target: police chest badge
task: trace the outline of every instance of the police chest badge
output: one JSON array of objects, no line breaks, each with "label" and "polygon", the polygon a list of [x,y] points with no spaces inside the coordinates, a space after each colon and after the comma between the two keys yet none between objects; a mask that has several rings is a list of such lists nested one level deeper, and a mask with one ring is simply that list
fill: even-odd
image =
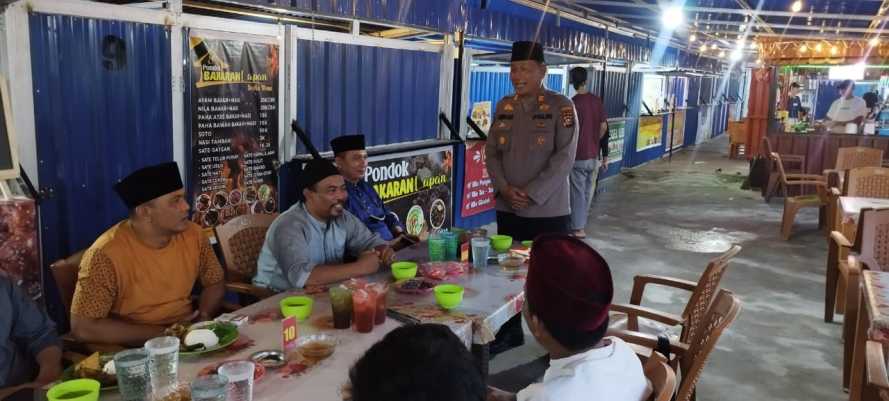
[{"label": "police chest badge", "polygon": [[504,135],[500,135],[498,139],[498,143],[501,145],[505,145],[507,143],[507,139]]},{"label": "police chest badge", "polygon": [[545,136],[541,135],[538,135],[536,138],[536,144],[539,146],[541,146],[545,144],[546,142]]},{"label": "police chest badge", "polygon": [[510,103],[506,103],[504,106],[504,110],[505,112],[510,113],[514,111],[514,108],[512,104]]},{"label": "police chest badge", "polygon": [[563,127],[568,128],[573,127],[575,123],[574,112],[572,107],[563,107],[560,111],[561,120]]},{"label": "police chest badge", "polygon": [[550,109],[550,105],[549,105],[545,103],[541,103],[539,107],[540,111],[544,112],[548,112]]}]

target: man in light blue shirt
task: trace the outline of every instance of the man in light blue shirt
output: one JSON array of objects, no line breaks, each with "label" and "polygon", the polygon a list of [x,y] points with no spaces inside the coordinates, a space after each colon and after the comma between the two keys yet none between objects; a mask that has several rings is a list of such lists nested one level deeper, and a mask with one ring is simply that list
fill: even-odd
[{"label": "man in light blue shirt", "polygon": [[[357,218],[343,208],[348,195],[344,180],[333,164],[325,160],[309,161],[298,179],[306,202],[298,202],[276,219],[270,227],[260,254],[254,284],[278,291],[315,285],[322,285],[341,281],[354,277],[372,274],[378,271],[381,261],[387,263],[392,258],[393,252],[379,235],[373,233]],[[355,262],[343,263],[347,257],[355,258]]]}]

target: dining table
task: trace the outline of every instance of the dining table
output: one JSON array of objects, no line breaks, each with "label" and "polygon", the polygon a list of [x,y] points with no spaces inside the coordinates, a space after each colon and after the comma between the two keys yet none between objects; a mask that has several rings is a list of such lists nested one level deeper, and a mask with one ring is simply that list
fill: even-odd
[{"label": "dining table", "polygon": [[[369,333],[360,333],[352,329],[337,329],[333,328],[332,308],[326,287],[293,290],[280,293],[238,310],[234,314],[249,317],[248,322],[239,327],[239,339],[226,349],[209,354],[190,357],[180,357],[178,374],[180,382],[187,383],[226,361],[245,360],[258,351],[273,350],[281,351],[283,346],[282,321],[279,304],[283,298],[294,295],[307,295],[313,298],[312,314],[305,320],[297,324],[298,337],[324,333],[333,337],[337,345],[331,356],[318,362],[296,358],[280,368],[267,370],[254,384],[253,399],[259,401],[289,399],[295,400],[332,401],[342,399],[341,389],[348,381],[349,370],[364,353],[387,334],[404,324],[435,323],[446,325],[479,357],[487,358],[487,347],[503,324],[521,311],[524,300],[524,283],[528,262],[516,269],[504,270],[493,257],[483,269],[472,269],[468,262],[460,263],[465,272],[447,276],[439,282],[460,284],[464,289],[464,299],[460,305],[448,311],[438,306],[432,291],[416,294],[403,293],[396,290],[390,269],[382,266],[376,274],[363,278],[367,282],[377,282],[389,284],[387,295],[388,318]],[[396,252],[395,259],[420,263],[418,277],[428,259],[426,243],[420,243]],[[100,400],[116,401],[121,398],[116,391],[103,391]]]}]

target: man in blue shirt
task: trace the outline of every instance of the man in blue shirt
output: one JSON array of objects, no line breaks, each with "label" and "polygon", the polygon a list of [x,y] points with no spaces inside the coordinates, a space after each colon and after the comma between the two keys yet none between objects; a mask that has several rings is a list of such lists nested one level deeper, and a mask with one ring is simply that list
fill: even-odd
[{"label": "man in blue shirt", "polygon": [[[6,277],[0,275],[0,399],[4,399],[19,390],[36,388],[57,380],[61,374],[61,344],[56,332],[56,326],[36,304],[17,286]],[[40,371],[35,378],[30,370],[35,359]]]},{"label": "man in blue shirt", "polygon": [[347,210],[357,217],[372,231],[377,234],[383,239],[393,244],[405,236],[404,229],[397,215],[386,208],[379,196],[372,186],[364,179],[368,164],[364,135],[347,135],[334,138],[330,143],[334,153],[337,167],[345,180],[348,193],[348,198],[345,205]]},{"label": "man in blue shirt", "polygon": [[799,118],[799,113],[802,108],[802,104],[801,99],[799,96],[800,90],[800,85],[794,81],[790,86],[787,103],[788,117],[791,118]]}]

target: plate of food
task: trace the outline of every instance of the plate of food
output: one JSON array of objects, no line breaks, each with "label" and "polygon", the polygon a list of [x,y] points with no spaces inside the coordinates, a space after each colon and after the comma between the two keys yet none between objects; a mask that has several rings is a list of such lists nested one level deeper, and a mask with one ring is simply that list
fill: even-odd
[{"label": "plate of food", "polygon": [[414,236],[419,236],[422,232],[425,227],[425,219],[424,214],[422,208],[418,205],[414,205],[408,211],[405,224],[408,234]]},{"label": "plate of food", "polygon": [[429,213],[429,217],[430,223],[433,229],[438,229],[442,227],[446,219],[446,215],[447,213],[444,201],[440,199],[435,199],[432,203]]},{"label": "plate of food", "polygon": [[68,367],[62,374],[60,379],[63,381],[78,379],[91,379],[99,381],[101,385],[101,391],[117,389],[118,385],[113,359],[114,353],[103,353],[97,352],[77,363]]},{"label": "plate of food", "polygon": [[314,334],[298,338],[297,344],[297,350],[305,358],[319,361],[325,359],[334,353],[338,341],[332,336],[325,334]]},{"label": "plate of food", "polygon": [[180,338],[180,356],[188,356],[205,354],[226,348],[235,342],[239,337],[237,326],[226,322],[222,322],[208,321],[195,324],[187,327],[181,324],[177,324],[169,328],[165,332],[166,335],[174,336]]},{"label": "plate of food", "polygon": [[196,210],[200,212],[204,212],[210,209],[210,196],[207,194],[202,194],[200,195],[199,195],[196,201]]},{"label": "plate of food", "polygon": [[236,205],[240,204],[242,198],[242,194],[239,190],[235,189],[230,192],[229,197],[229,203],[232,205]]},{"label": "plate of food", "polygon": [[264,201],[268,199],[271,195],[271,189],[269,185],[264,184],[259,187],[258,193],[259,199],[259,200]]},{"label": "plate of food", "polygon": [[257,201],[258,197],[257,191],[251,186],[252,187],[248,187],[244,196],[246,202],[249,203],[253,203]]},{"label": "plate of food", "polygon": [[400,280],[393,284],[393,286],[397,292],[407,294],[417,295],[430,293],[436,284],[428,279],[420,278],[410,278],[412,279]]}]

